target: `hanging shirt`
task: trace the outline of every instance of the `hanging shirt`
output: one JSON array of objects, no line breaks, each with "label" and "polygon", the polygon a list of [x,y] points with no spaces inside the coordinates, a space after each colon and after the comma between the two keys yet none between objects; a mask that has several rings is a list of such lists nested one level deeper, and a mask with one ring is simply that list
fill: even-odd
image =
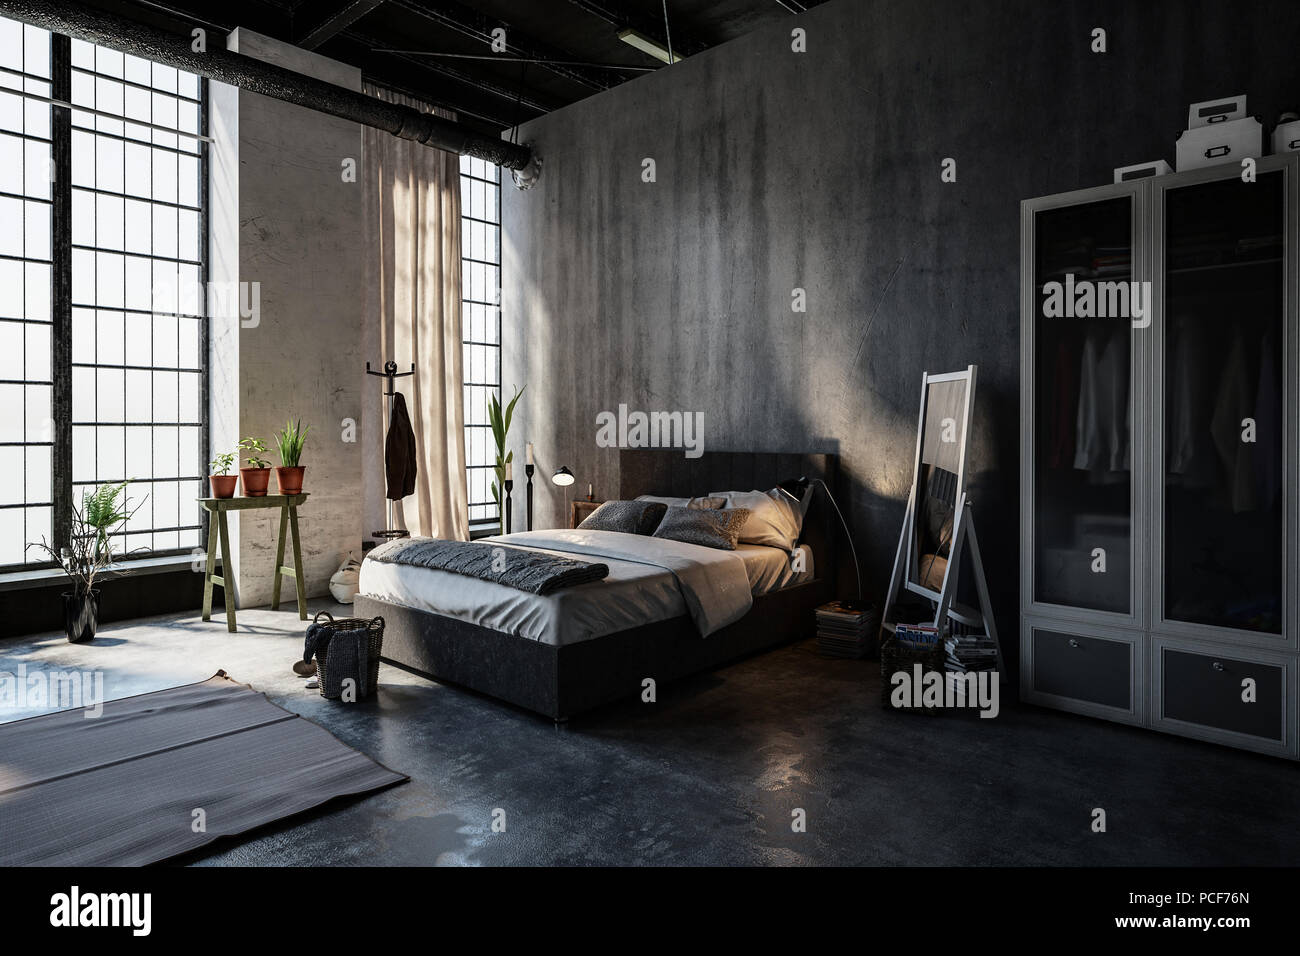
[{"label": "hanging shirt", "polygon": [[1259,385],[1256,396],[1254,416],[1257,424],[1256,471],[1256,486],[1259,508],[1270,511],[1276,506],[1281,488],[1283,452],[1281,413],[1282,403],[1281,383],[1277,372],[1276,343],[1271,331],[1264,339],[1261,348]]},{"label": "hanging shirt", "polygon": [[1235,333],[1218,391],[1210,429],[1214,444],[1226,473],[1227,493],[1233,510],[1238,513],[1256,509],[1257,502],[1252,443],[1243,441],[1243,420],[1253,416],[1256,392],[1250,377],[1244,337],[1239,328]]}]

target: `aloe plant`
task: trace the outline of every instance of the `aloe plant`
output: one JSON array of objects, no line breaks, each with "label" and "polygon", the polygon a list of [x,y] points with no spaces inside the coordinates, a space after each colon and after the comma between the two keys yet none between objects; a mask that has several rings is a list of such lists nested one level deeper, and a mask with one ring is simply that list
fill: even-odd
[{"label": "aloe plant", "polygon": [[80,597],[90,592],[98,575],[113,565],[114,553],[109,539],[112,532],[132,517],[141,505],[131,506],[130,499],[123,495],[129,480],[118,483],[98,486],[94,491],[84,490],[80,506],[73,502],[69,545],[63,549],[56,549],[45,539],[27,545],[45,551],[70,579],[75,593]]},{"label": "aloe plant", "polygon": [[513,460],[513,451],[506,451],[506,441],[515,407],[526,386],[517,389],[504,411],[497,395],[493,394],[489,399],[488,414],[496,449],[494,472],[494,479],[491,489],[493,498],[497,505],[501,530],[504,534],[504,495],[505,465]]},{"label": "aloe plant", "polygon": [[276,433],[276,441],[282,466],[289,467],[294,467],[299,465],[306,438],[311,426],[302,428],[300,419],[296,420],[290,419],[286,424],[285,429]]}]

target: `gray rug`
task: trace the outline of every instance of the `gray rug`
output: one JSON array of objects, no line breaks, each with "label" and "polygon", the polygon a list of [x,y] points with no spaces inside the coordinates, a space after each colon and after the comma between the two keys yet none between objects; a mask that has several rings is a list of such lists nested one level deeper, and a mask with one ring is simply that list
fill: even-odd
[{"label": "gray rug", "polygon": [[126,866],[153,863],[191,851],[223,836],[234,836],[342,796],[366,793],[408,780],[346,745],[315,724],[285,710],[220,671],[208,681],[104,703],[102,716],[88,719],[81,708],[0,724],[0,865]]}]

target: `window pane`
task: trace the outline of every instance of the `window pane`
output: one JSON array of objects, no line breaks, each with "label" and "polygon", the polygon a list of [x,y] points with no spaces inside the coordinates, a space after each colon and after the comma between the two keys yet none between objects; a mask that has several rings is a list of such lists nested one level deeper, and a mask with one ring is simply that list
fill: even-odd
[{"label": "window pane", "polygon": [[462,296],[463,379],[467,384],[464,391],[467,482],[471,522],[497,522],[500,511],[492,499],[491,488],[494,477],[495,447],[488,427],[488,403],[493,396],[501,396],[500,380],[499,311],[495,304],[499,296],[499,271],[493,264],[499,259],[499,187],[495,181],[495,167],[462,156]]},{"label": "window pane", "polygon": [[[114,50],[73,41],[73,104],[113,115],[101,116],[74,109],[72,237],[73,341],[73,417],[80,424],[71,428],[74,494],[104,482],[131,479],[131,501],[143,505],[114,544],[127,549],[192,546],[202,541],[200,514],[192,500],[202,492],[204,424],[180,428],[178,422],[204,422],[202,331],[202,220],[201,145],[190,137],[191,155],[178,156],[176,130],[200,134],[200,79]],[[39,246],[42,237],[25,229],[19,235]],[[178,288],[182,280],[195,284],[192,291]],[[28,347],[41,347],[45,340],[35,337]],[[181,308],[194,317],[178,318]]]}]

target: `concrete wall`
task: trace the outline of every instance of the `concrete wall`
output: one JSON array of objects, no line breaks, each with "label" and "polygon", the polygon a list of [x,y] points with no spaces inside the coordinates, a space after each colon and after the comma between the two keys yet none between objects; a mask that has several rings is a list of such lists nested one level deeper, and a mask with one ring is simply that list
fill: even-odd
[{"label": "concrete wall", "polygon": [[[718,450],[837,451],[868,592],[878,598],[886,588],[910,477],[921,372],[981,366],[973,442],[974,500],[1005,645],[1015,647],[1018,570],[1018,201],[1110,181],[1113,167],[1160,157],[1170,158],[1189,103],[1244,91],[1268,122],[1300,103],[1300,59],[1294,54],[1299,10],[1292,0],[1243,4],[1174,1],[1047,4],[1034,0],[965,4],[935,0],[838,0],[530,123],[521,133],[545,158],[541,181],[529,193],[503,188],[505,388],[527,382],[510,440],[519,462],[527,439],[536,442],[540,473],[565,463],[602,498],[617,489],[617,452],[595,447],[595,415],[625,402],[635,409],[704,411],[707,446]],[[563,491],[542,480],[537,493],[540,527],[562,523]],[[1107,29],[1109,53],[1089,51],[1094,27]],[[941,161],[957,159],[957,183],[940,182]],[[790,30],[807,30],[807,53],[792,53]],[[807,290],[807,314],[790,309],[795,287]],[[657,183],[642,182],[642,160],[657,163]]]},{"label": "concrete wall", "polygon": [[[253,93],[213,84],[212,279],[260,284],[260,312],[256,323],[214,316],[212,342],[213,449],[221,451],[243,436],[260,436],[273,448],[274,433],[292,415],[313,427],[303,456],[308,501],[300,513],[304,568],[309,596],[326,593],[329,578],[351,549],[361,556],[362,443],[343,441],[343,419],[360,421],[365,347],[362,330],[363,270],[361,184],[342,181],[342,159],[360,160],[362,135],[358,125]],[[244,607],[268,603],[271,595],[278,511],[241,512],[234,525],[239,602]],[[361,89],[359,70],[241,29],[232,34],[230,46],[243,53],[353,89]],[[275,453],[264,456],[279,464]]]}]

